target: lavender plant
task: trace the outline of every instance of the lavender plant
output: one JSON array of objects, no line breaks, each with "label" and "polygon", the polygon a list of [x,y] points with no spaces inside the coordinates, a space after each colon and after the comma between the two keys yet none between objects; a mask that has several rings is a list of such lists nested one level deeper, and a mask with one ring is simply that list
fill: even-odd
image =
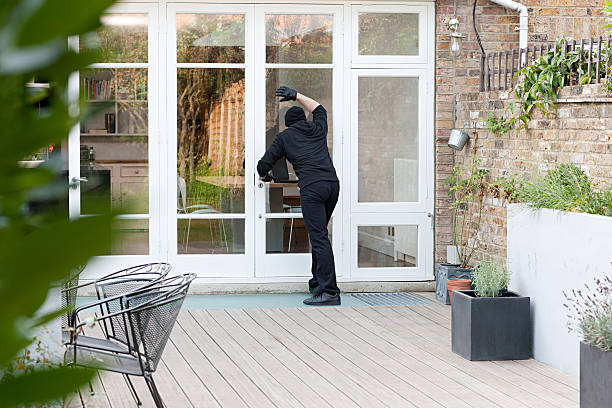
[{"label": "lavender plant", "polygon": [[585,284],[585,291],[572,289],[570,293],[564,292],[566,302],[564,305],[568,311],[568,330],[579,334],[585,343],[598,347],[605,351],[612,351],[612,279],[607,276],[603,278],[596,278],[594,281],[595,287],[593,288]]}]

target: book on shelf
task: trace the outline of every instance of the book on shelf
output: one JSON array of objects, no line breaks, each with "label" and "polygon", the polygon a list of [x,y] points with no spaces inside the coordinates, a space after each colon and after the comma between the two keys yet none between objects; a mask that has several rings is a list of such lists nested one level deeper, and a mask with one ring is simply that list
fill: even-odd
[{"label": "book on shelf", "polygon": [[82,78],[81,85],[81,91],[84,98],[88,100],[111,100],[114,95],[114,78],[108,79],[95,79],[84,77],[86,78]]}]

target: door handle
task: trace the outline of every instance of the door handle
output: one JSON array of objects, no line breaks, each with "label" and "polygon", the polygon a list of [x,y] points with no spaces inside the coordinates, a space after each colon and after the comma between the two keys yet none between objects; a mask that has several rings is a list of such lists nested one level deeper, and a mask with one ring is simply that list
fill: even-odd
[{"label": "door handle", "polygon": [[258,186],[259,188],[263,188],[264,187],[264,183],[260,181],[259,183],[258,181]]},{"label": "door handle", "polygon": [[71,180],[69,183],[70,188],[76,189],[80,184],[82,182],[88,182],[88,179],[83,177],[78,177],[80,178],[74,177],[73,176]]}]

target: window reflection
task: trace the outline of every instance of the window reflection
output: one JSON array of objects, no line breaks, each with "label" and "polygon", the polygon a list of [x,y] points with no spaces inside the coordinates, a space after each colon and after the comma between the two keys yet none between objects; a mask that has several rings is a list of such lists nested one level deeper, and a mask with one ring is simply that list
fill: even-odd
[{"label": "window reflection", "polygon": [[228,213],[244,213],[245,175],[245,149],[244,98],[245,86],[243,69],[178,69],[177,134],[177,212],[197,214],[221,212]]},{"label": "window reflection", "polygon": [[85,36],[81,38],[80,45],[81,50],[85,48],[95,48],[99,49],[99,60],[108,63],[148,62],[148,14],[138,14],[126,13],[124,14],[106,14],[101,17],[102,26],[97,32]]},{"label": "window reflection", "polygon": [[415,13],[359,13],[359,34],[358,45],[359,55],[400,55],[409,56],[418,55],[418,47],[419,15]]},{"label": "window reflection", "polygon": [[177,61],[185,63],[245,63],[245,20],[244,15],[238,14],[176,14],[177,28]]},{"label": "window reflection", "polygon": [[399,225],[395,226],[358,226],[358,267],[413,267],[417,266],[418,241],[418,226],[414,225]]},{"label": "window reflection", "polygon": [[301,14],[274,15],[266,15],[266,63],[332,63],[333,57],[332,42],[333,30],[333,15]]}]

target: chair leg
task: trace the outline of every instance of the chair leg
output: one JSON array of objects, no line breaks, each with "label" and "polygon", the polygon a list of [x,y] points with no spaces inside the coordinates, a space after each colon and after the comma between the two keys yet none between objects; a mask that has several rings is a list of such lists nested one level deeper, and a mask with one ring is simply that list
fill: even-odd
[{"label": "chair leg", "polygon": [[87,408],[86,407],[80,388],[78,391],[78,393],[81,404],[83,408]]},{"label": "chair leg", "polygon": [[165,408],[165,406],[159,393],[156,386],[154,381],[151,375],[145,375],[145,379],[154,401],[157,408]]},{"label": "chair leg", "polygon": [[135,400],[138,406],[140,406],[143,404],[142,403],[138,396],[134,386],[131,380],[127,374],[123,374],[124,378],[126,381]]},{"label": "chair leg", "polygon": [[185,249],[185,253],[188,253],[188,245],[189,241],[190,227],[191,219],[189,219],[188,222],[186,237],[186,238],[184,241]]},{"label": "chair leg", "polygon": [[294,218],[291,218],[291,223],[289,239],[288,248],[288,252],[291,252],[292,236],[293,229],[294,225]]}]

